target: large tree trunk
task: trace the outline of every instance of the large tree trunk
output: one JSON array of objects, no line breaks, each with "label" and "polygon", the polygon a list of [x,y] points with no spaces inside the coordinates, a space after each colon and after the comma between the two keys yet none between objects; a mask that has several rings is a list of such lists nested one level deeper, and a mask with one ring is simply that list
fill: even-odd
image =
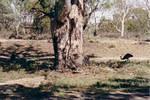
[{"label": "large tree trunk", "polygon": [[[55,66],[57,66],[57,68],[63,70],[67,68],[71,69],[75,69],[79,66],[82,65],[83,58],[82,56],[83,52],[82,48],[83,42],[83,9],[84,11],[83,4],[83,0],[65,0],[65,4],[61,13],[57,19],[53,19],[52,22],[53,24],[52,25],[54,25],[52,29],[53,29],[52,32],[54,32],[53,39],[54,44],[55,58]],[[54,23],[58,23],[56,24],[54,24]]]}]

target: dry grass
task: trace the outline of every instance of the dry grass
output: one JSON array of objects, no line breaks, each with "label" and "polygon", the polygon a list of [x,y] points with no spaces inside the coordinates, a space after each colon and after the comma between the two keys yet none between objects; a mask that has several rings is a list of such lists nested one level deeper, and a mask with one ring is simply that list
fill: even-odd
[{"label": "dry grass", "polygon": [[111,68],[106,65],[104,66],[98,65],[100,66],[86,66],[88,67],[81,69],[85,71],[82,72],[77,74],[73,74],[68,72],[69,73],[63,73],[51,72],[48,74],[48,78],[49,82],[53,82],[51,83],[57,85],[61,86],[66,85],[70,87],[72,86],[80,88],[84,87],[88,87],[93,84],[94,84],[99,81],[102,82],[109,82],[109,80],[118,78],[123,79],[131,79],[137,77],[149,78],[150,74],[150,64],[134,64],[130,63],[121,68]]},{"label": "dry grass", "polygon": [[[126,98],[125,94],[126,95],[134,97],[140,97],[145,100],[145,98],[148,99],[147,92],[148,94],[148,87],[150,87],[150,82],[149,84],[150,76],[150,64],[144,63],[137,63],[139,64],[133,63],[129,63],[120,68],[114,68],[108,67],[108,65],[107,64],[86,66],[81,69],[81,73],[78,73],[74,74],[70,72],[62,73],[54,71],[48,71],[46,74],[47,78],[42,82],[39,77],[39,80],[37,81],[41,81],[41,85],[36,89],[32,87],[36,85],[33,82],[38,82],[32,77],[37,77],[45,75],[43,71],[34,73],[35,74],[28,74],[23,70],[19,71],[15,71],[5,72],[0,71],[0,78],[1,82],[4,82],[10,80],[20,79],[23,78],[19,84],[19,80],[17,82],[17,84],[30,87],[32,89],[31,90],[25,87],[22,92],[21,90],[22,95],[29,96],[30,93],[27,93],[30,91],[32,95],[32,91],[37,95],[41,96],[42,93],[45,92],[49,94],[49,98],[53,97],[55,99],[61,98],[62,99],[67,99],[71,98],[75,99],[84,99],[88,98],[95,99],[97,98],[99,100],[99,98],[111,100],[113,99],[108,96],[112,95],[114,96],[117,94],[121,95],[115,97],[118,98],[121,96],[122,98]],[[22,81],[25,77],[27,83],[23,83]],[[32,83],[32,84],[29,83],[32,79]],[[33,94],[31,97],[35,98]],[[136,93],[140,93],[137,96]],[[15,82],[14,80],[14,84],[16,84]],[[44,98],[46,97],[42,97],[40,98]],[[37,90],[38,88],[38,91],[34,91]],[[27,79],[30,78],[30,80]],[[134,92],[135,96],[133,94]],[[137,99],[132,99],[135,100]]]},{"label": "dry grass", "polygon": [[[54,85],[54,89],[53,93],[55,96],[62,97],[68,97],[68,95],[73,95],[77,97],[81,98],[81,92],[88,92],[86,91],[90,89],[90,93],[94,93],[91,95],[93,96],[100,92],[98,91],[103,91],[103,93],[102,94],[106,92],[106,93],[111,92],[117,93],[118,90],[118,92],[131,93],[143,91],[145,93],[150,85],[149,81],[150,79],[150,65],[145,64],[133,64],[131,63],[121,68],[115,69],[104,66],[89,66],[85,69],[82,69],[85,71],[82,73],[77,74],[65,73],[60,73],[52,72],[52,73],[48,75],[48,80],[50,85],[45,87],[46,88],[51,89],[52,84]],[[70,92],[71,90],[71,94],[69,94]],[[137,89],[139,89],[139,90],[135,90]]]},{"label": "dry grass", "polygon": [[[31,90],[25,87],[26,88],[28,92],[32,90],[41,90],[37,93],[43,93],[43,91],[49,93],[47,94],[52,94],[49,96],[54,96],[57,98],[66,99],[70,98],[83,99],[89,98],[89,97],[93,99],[98,98],[97,96],[103,96],[101,98],[108,97],[104,99],[112,100],[112,98],[108,98],[111,96],[116,96],[114,95],[119,93],[122,98],[126,98],[125,95],[128,95],[130,98],[130,94],[135,93],[133,94],[139,93],[145,96],[143,98],[147,97],[148,89],[150,86],[149,79],[150,81],[150,62],[148,61],[140,62],[142,61],[136,62],[122,63],[119,61],[114,61],[100,62],[96,61],[89,66],[85,66],[79,70],[81,70],[80,74],[79,72],[74,74],[70,72],[62,73],[54,71],[49,71],[45,73],[44,71],[41,71],[30,74],[23,70],[4,72],[0,69],[0,82],[5,82],[10,80],[14,80],[24,78],[31,78],[35,77],[44,76],[46,77],[46,84],[44,83],[40,85],[37,89],[33,89],[31,85]],[[136,57],[150,57],[150,44],[141,44],[136,41],[112,40],[102,40],[102,41],[91,39],[92,43],[86,41],[85,45],[85,54],[94,54],[95,56],[102,57],[121,57],[119,56],[125,53],[130,52]],[[48,50],[52,47],[46,45],[50,45],[45,41],[41,41],[37,42],[33,41],[23,42],[20,41],[21,46],[16,50],[18,50],[22,51],[24,48],[24,46],[28,46],[33,45],[35,51],[40,48],[41,51],[49,53],[53,51]],[[2,43],[2,48],[6,48],[15,44],[16,44],[16,42],[12,42],[8,45],[7,43],[10,41],[6,41]],[[21,93],[26,95],[27,91],[23,91],[23,93]],[[35,52],[31,52],[32,55]]]},{"label": "dry grass", "polygon": [[9,81],[20,79],[25,78],[32,78],[38,76],[40,72],[35,72],[37,73],[31,74],[28,73],[24,70],[14,71],[4,72],[1,68],[0,71],[0,83],[4,82]]},{"label": "dry grass", "polygon": [[99,57],[100,58],[106,57],[110,58],[111,57],[118,58],[122,55],[127,54],[125,53],[130,53],[134,55],[135,58],[150,58],[150,43],[146,42],[143,42],[131,40],[118,39],[116,40],[112,39],[110,40],[106,38],[107,39],[100,39],[94,38],[90,38],[90,40],[85,42],[84,46],[85,48],[84,50],[85,54],[89,54],[93,53]]}]

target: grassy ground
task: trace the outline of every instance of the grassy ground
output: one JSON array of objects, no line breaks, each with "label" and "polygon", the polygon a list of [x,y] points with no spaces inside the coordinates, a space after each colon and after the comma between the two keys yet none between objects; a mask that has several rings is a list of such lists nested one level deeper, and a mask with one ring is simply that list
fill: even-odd
[{"label": "grassy ground", "polygon": [[[85,66],[80,69],[80,73],[73,73],[69,72],[63,73],[52,71],[44,72],[45,68],[49,68],[48,63],[46,63],[51,61],[51,59],[46,57],[52,56],[52,49],[50,45],[47,41],[10,41],[1,41],[0,50],[0,82],[5,84],[0,84],[0,99],[34,99],[78,99],[86,99],[109,100],[138,100],[136,99],[144,100],[148,100],[150,95],[149,93],[150,85],[150,60],[143,61],[139,60],[137,61],[125,62],[118,60],[117,61],[108,59],[105,62],[93,59],[90,65]],[[135,58],[140,58],[144,57],[149,58],[150,56],[150,44],[146,42],[126,40],[109,40],[105,39],[101,40],[97,38],[92,38],[90,39],[86,39],[84,46],[85,55],[94,54],[98,58],[104,58],[115,57],[119,58],[123,54],[128,53],[128,52],[133,54]],[[17,61],[14,63],[6,61],[14,51],[19,55],[23,55],[27,60],[30,59],[34,60],[34,64],[33,62],[29,67],[33,67],[34,72],[29,71],[28,67],[19,66],[23,64]],[[7,70],[7,67],[10,68],[10,66],[15,66],[16,68]],[[21,61],[22,57],[18,60]],[[11,84],[7,84],[5,83],[10,83],[11,80]]]},{"label": "grassy ground", "polygon": [[[52,71],[47,72],[46,77],[45,83],[41,83],[38,87],[34,88],[31,86],[25,87],[25,85],[14,84],[10,85],[4,85],[0,86],[0,99],[1,97],[14,98],[18,98],[35,99],[39,98],[44,99],[42,98],[61,99],[91,99],[104,100],[102,99],[111,100],[136,100],[137,98],[141,98],[141,100],[148,100],[149,96],[149,92],[150,84],[149,82],[150,78],[149,79],[150,73],[150,64],[143,63],[137,64],[133,63],[129,63],[120,68],[111,68],[107,66],[107,64],[98,65],[92,64],[94,65],[90,66],[83,67],[81,73],[74,73],[74,74],[69,72],[63,73]],[[43,76],[42,72],[39,72],[33,75],[25,74],[24,70],[19,72],[8,72],[9,76],[9,77],[4,75],[7,73],[1,72],[1,76],[0,78],[1,80],[5,80],[7,78],[19,78],[26,77],[30,77]],[[9,92],[5,91],[9,89]]]}]

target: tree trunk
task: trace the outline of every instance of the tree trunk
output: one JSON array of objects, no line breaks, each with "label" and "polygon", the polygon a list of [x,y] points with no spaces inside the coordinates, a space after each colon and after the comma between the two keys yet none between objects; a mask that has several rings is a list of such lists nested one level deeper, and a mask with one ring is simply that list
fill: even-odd
[{"label": "tree trunk", "polygon": [[125,25],[125,19],[124,16],[121,22],[121,37],[124,37],[124,33],[125,29],[124,31]]},{"label": "tree trunk", "polygon": [[54,55],[55,59],[54,60],[54,69],[58,69],[57,68],[59,64],[58,59],[59,59],[58,56],[59,58],[58,49],[57,37],[55,33],[56,27],[57,26],[56,19],[54,18],[50,18],[51,22],[51,27],[52,39],[53,43]]},{"label": "tree trunk", "polygon": [[97,36],[97,28],[96,15],[94,11],[94,15],[95,19],[94,17],[95,21],[95,29],[93,35],[93,36]]},{"label": "tree trunk", "polygon": [[148,10],[148,21],[147,25],[148,29],[148,33],[150,33],[150,10]]},{"label": "tree trunk", "polygon": [[[53,26],[53,32],[55,33],[53,37],[53,42],[57,42],[53,44],[54,48],[55,56],[55,66],[59,66],[57,68],[61,70],[63,70],[67,68],[71,69],[75,69],[79,66],[82,65],[83,58],[82,56],[83,52],[82,48],[83,42],[83,6],[83,0],[66,0],[62,11],[57,20],[57,21],[57,25],[55,24],[56,26]],[[51,22],[54,23],[56,23],[56,22]],[[59,24],[60,23],[62,24]]]}]

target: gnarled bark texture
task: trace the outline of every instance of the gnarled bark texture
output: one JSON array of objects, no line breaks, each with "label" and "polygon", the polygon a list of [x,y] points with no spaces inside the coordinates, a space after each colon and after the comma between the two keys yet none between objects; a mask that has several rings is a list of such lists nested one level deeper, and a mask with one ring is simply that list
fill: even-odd
[{"label": "gnarled bark texture", "polygon": [[83,52],[82,48],[83,42],[83,10],[84,12],[83,0],[65,0],[63,8],[60,14],[59,16],[58,14],[58,18],[55,18],[51,20],[52,24],[51,24],[53,28],[52,27],[53,37],[54,46],[55,56],[55,66],[57,66],[57,68],[62,70],[67,68],[71,69],[75,69],[79,66],[82,65],[83,58],[82,54]]}]

